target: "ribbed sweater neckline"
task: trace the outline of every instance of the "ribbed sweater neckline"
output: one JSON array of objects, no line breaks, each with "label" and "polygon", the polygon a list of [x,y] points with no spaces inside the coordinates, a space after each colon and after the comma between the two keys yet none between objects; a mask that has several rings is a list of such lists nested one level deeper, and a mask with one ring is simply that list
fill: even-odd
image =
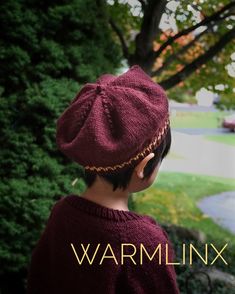
[{"label": "ribbed sweater neckline", "polygon": [[102,205],[85,198],[78,195],[72,194],[69,195],[65,197],[65,199],[69,204],[75,208],[94,216],[98,217],[99,218],[107,219],[119,222],[125,221],[137,219],[144,218],[144,215],[141,215],[132,211],[119,210],[106,207]]}]

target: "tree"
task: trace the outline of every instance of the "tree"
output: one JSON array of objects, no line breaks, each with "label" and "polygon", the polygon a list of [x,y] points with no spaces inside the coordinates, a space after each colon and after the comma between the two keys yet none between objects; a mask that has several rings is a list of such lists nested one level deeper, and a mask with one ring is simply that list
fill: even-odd
[{"label": "tree", "polygon": [[[128,65],[139,64],[154,80],[158,82],[167,90],[171,89],[176,86],[195,91],[202,87],[211,87],[213,91],[217,92],[216,88],[216,84],[221,83],[228,85],[227,89],[231,94],[233,90],[229,81],[233,79],[225,69],[225,65],[231,63],[230,55],[234,52],[235,28],[234,24],[235,14],[235,1],[222,0],[188,1],[144,0],[135,1],[135,5],[130,1],[116,1],[108,1],[105,16],[117,37]],[[98,2],[101,7],[104,2],[100,0]]]},{"label": "tree", "polygon": [[[23,293],[27,267],[32,251],[44,228],[52,206],[61,196],[73,193],[79,194],[84,187],[81,167],[65,158],[57,149],[55,141],[56,123],[58,118],[85,82],[95,81],[97,77],[106,72],[115,73],[115,69],[119,67],[121,60],[121,53],[119,47],[113,41],[112,32],[100,14],[94,1],[90,0],[55,1],[18,1],[11,0],[3,2],[0,10],[1,42],[0,57],[1,61],[0,74],[0,159],[1,163],[0,202],[1,219],[0,224],[0,293]],[[76,177],[80,179],[74,184]]]},{"label": "tree", "polygon": [[111,30],[107,25],[106,21],[100,15],[94,2],[90,0],[83,1],[79,0],[47,1],[16,1],[10,0],[1,5],[0,15],[1,27],[0,35],[1,39],[0,62],[1,60],[0,77],[0,83],[6,95],[23,90],[32,83],[39,82],[48,77],[52,77],[56,79],[67,77],[77,81],[82,84],[88,81],[93,81],[102,73],[107,71],[114,72],[120,61],[120,50],[111,37]]}]

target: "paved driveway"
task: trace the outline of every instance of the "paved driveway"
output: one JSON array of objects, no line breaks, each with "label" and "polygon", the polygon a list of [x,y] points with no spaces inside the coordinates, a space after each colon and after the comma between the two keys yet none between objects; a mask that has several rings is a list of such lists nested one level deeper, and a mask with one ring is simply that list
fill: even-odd
[{"label": "paved driveway", "polygon": [[[171,150],[172,156],[167,156],[163,161],[159,171],[174,171],[222,177],[235,179],[235,147],[224,144],[206,140],[202,135],[191,135],[179,132],[172,131],[172,145]],[[230,230],[233,233],[235,233],[235,191],[221,193],[223,194],[206,197],[200,201],[198,205],[203,212],[214,219],[219,224]]]},{"label": "paved driveway", "polygon": [[231,232],[235,234],[235,191],[227,191],[229,192],[224,192],[217,195],[210,196],[203,199],[198,203],[198,207],[207,215],[213,218],[215,222],[224,227],[229,229]]},{"label": "paved driveway", "polygon": [[235,179],[235,148],[234,146],[212,141],[207,140],[201,135],[192,135],[183,133],[178,131],[172,130],[172,143],[171,150],[172,156],[167,156],[163,161],[161,165],[160,170],[165,171],[176,171],[182,172],[208,175]]}]

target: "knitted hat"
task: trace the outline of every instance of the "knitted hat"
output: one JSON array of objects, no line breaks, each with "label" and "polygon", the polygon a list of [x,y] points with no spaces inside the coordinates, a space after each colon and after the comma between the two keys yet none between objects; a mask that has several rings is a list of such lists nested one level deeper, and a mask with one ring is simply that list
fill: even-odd
[{"label": "knitted hat", "polygon": [[56,140],[59,150],[72,160],[83,166],[87,170],[100,174],[118,172],[126,169],[131,166],[135,166],[158,146],[165,136],[170,125],[169,118],[168,100],[164,90],[149,77],[138,65],[134,65],[128,71],[123,74],[116,76],[109,74],[104,74],[99,77],[95,83],[86,83],[57,121],[57,127]]}]

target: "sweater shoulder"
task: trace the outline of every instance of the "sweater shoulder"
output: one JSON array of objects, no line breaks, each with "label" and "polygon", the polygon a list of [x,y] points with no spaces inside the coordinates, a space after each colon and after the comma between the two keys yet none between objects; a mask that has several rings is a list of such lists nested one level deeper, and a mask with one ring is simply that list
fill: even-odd
[{"label": "sweater shoulder", "polygon": [[131,222],[127,225],[124,231],[127,240],[131,242],[132,240],[135,242],[139,243],[142,241],[150,245],[154,243],[154,244],[159,243],[167,243],[169,240],[168,236],[166,232],[159,223],[152,218],[152,217],[147,215],[143,215],[143,217],[137,221]]},{"label": "sweater shoulder", "polygon": [[59,198],[52,206],[50,212],[49,218],[48,218],[47,222],[48,226],[52,221],[54,223],[57,219],[59,216],[63,216],[63,208],[65,204],[64,205],[65,196],[63,196]]},{"label": "sweater shoulder", "polygon": [[[111,221],[108,219],[101,217],[88,218],[89,213],[86,215],[87,226],[92,225],[94,228],[94,222],[97,229],[102,226],[102,231],[105,231],[105,229],[112,233],[111,235],[120,236],[122,240],[127,242],[139,244],[140,242],[144,242],[149,245],[159,243],[168,243],[169,239],[167,234],[160,224],[152,217],[148,215],[140,215],[136,218],[119,221]],[[77,223],[80,227],[81,225],[80,220],[81,214],[78,214],[78,210],[73,207],[67,204],[69,198],[67,196],[63,196],[52,205],[51,213],[49,219],[51,223],[56,224],[63,222],[65,218],[70,219],[76,220],[73,224]]]}]

